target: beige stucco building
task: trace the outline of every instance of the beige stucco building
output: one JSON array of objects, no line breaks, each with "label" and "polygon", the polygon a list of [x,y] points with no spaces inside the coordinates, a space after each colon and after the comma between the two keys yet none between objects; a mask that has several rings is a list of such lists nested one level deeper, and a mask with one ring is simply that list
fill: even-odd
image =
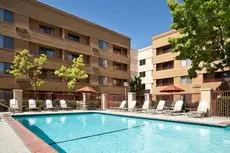
[{"label": "beige stucco building", "polygon": [[130,54],[130,70],[131,78],[133,78],[133,77],[138,75],[138,51],[135,49],[131,49]]},{"label": "beige stucco building", "polygon": [[180,34],[176,31],[173,30],[156,36],[152,37],[153,57],[153,86],[152,88],[153,100],[166,99],[170,99],[170,93],[166,94],[159,91],[164,87],[168,85],[175,85],[184,89],[185,91],[178,94],[178,95],[174,96],[174,100],[179,98],[183,98],[189,102],[193,101],[194,102],[199,100],[200,89],[205,88],[209,88],[216,89],[220,85],[220,81],[224,79],[226,80],[230,78],[230,71],[221,72],[217,72],[213,78],[204,71],[198,72],[198,77],[192,80],[187,77],[188,73],[187,72],[191,64],[191,60],[185,60],[181,61],[175,59],[177,53],[172,53],[170,44],[168,43],[169,38],[175,38],[180,37]]},{"label": "beige stucco building", "polygon": [[89,77],[85,80],[78,83],[76,89],[86,86],[92,86],[98,93],[119,94],[123,94],[124,92],[123,82],[129,82],[130,78],[130,38],[126,36],[101,26],[85,20],[34,0],[2,0],[0,3],[0,11],[1,15],[0,22],[0,82],[8,82],[0,84],[0,90],[22,89],[25,91],[30,91],[32,87],[23,81],[17,80],[6,71],[10,66],[14,58],[15,51],[25,49],[29,50],[32,55],[37,56],[41,54],[47,54],[49,61],[44,67],[42,77],[46,83],[37,90],[43,92],[56,92],[60,93],[69,92],[65,82],[61,81],[54,76],[54,71],[63,65],[71,67],[72,59],[77,57],[81,54],[84,56],[85,70]]}]

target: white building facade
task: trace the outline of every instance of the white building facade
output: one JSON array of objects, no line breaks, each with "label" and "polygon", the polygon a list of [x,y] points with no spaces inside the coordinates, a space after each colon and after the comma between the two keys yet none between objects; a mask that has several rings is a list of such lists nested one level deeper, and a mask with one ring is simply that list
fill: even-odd
[{"label": "white building facade", "polygon": [[152,46],[150,46],[138,50],[138,76],[141,76],[142,82],[144,84],[145,88],[145,90],[149,90],[150,92],[150,94],[152,94],[153,78],[153,51]]}]

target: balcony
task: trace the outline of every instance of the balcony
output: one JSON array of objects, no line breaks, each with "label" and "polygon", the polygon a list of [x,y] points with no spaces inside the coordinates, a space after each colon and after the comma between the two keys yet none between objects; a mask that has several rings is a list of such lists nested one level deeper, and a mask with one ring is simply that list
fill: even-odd
[{"label": "balcony", "polygon": [[226,78],[205,78],[203,79],[203,83],[207,83],[216,82],[221,82],[225,81],[230,82],[230,77]]},{"label": "balcony", "polygon": [[217,82],[221,82],[225,81],[229,82],[230,80],[230,71],[226,71],[224,72],[217,72],[213,74],[203,74],[203,83]]},{"label": "balcony", "polygon": [[174,83],[174,79],[172,78],[165,78],[167,79],[162,79],[156,80],[156,85],[157,87],[162,86],[167,86],[175,84]]},{"label": "balcony", "polygon": [[158,48],[157,47],[156,55],[160,55],[168,53],[172,52],[171,51],[171,46],[169,45],[165,46],[162,47]]},{"label": "balcony", "polygon": [[160,71],[169,69],[173,69],[174,67],[174,61],[170,61],[168,62],[160,63],[156,65],[156,71]]},{"label": "balcony", "polygon": [[127,56],[128,54],[127,55],[128,52],[126,48],[121,47],[117,46],[113,46],[113,53],[119,55],[123,56]]}]

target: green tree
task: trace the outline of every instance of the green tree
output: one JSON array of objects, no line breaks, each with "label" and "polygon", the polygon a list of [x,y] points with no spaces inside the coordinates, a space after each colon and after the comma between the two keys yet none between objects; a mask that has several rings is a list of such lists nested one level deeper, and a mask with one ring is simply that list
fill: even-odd
[{"label": "green tree", "polygon": [[143,86],[142,81],[140,76],[136,77],[138,76],[136,76],[132,78],[130,82],[130,92],[138,92],[143,89]]},{"label": "green tree", "polygon": [[173,48],[173,52],[180,52],[176,59],[181,60],[190,59],[192,62],[191,68],[188,71],[189,77],[193,78],[197,77],[197,71],[205,69],[209,73],[213,73],[218,70],[222,70],[227,67],[228,69],[230,66],[230,40],[229,42],[230,34],[230,0],[183,0],[183,2],[180,0],[168,0],[168,4],[173,18],[173,23],[171,27],[176,30],[180,32],[181,36],[180,38],[170,39],[169,41]]},{"label": "green tree", "polygon": [[81,55],[77,58],[74,58],[73,61],[73,63],[71,67],[62,66],[61,68],[55,71],[55,75],[59,77],[65,81],[68,82],[67,85],[68,89],[72,90],[75,89],[75,88],[77,81],[82,80],[88,78],[88,75],[85,73],[84,68],[85,65],[84,64],[83,55]]},{"label": "green tree", "polygon": [[46,55],[42,54],[41,56],[37,58],[33,58],[33,57],[29,52],[28,50],[24,49],[15,55],[13,63],[10,70],[9,69],[9,73],[15,76],[15,78],[25,78],[29,80],[31,85],[32,85],[34,91],[39,87],[44,84],[44,82],[40,77],[42,73],[42,69],[43,65],[47,62],[47,58]]}]

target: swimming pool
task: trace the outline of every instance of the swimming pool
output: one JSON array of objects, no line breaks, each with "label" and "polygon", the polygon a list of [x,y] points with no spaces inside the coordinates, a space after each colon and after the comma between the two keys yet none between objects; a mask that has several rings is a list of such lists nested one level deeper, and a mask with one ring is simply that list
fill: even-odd
[{"label": "swimming pool", "polygon": [[188,124],[170,122],[119,116],[109,115],[97,113],[83,113],[79,114],[68,114],[48,115],[26,116],[21,116],[13,117],[27,128],[34,133],[59,152],[64,153],[133,153],[228,153],[230,149],[230,128],[221,128]]}]

